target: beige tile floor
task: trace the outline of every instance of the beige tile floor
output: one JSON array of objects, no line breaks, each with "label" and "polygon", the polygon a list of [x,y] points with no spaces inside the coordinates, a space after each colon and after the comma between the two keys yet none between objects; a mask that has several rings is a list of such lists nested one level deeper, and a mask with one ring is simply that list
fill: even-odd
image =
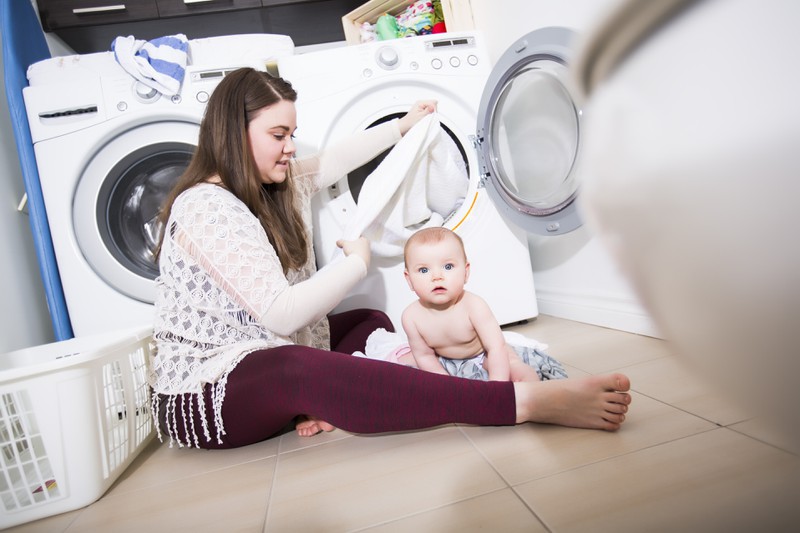
[{"label": "beige tile floor", "polygon": [[630,375],[633,385],[633,403],[626,424],[616,433],[530,424],[505,428],[450,425],[422,432],[373,436],[350,435],[339,430],[303,440],[292,433],[238,450],[208,451],[172,448],[154,441],[99,501],[85,508],[16,527],[13,532],[150,532],[413,531],[551,531],[556,532],[733,531],[798,531],[800,527],[800,458],[787,452],[785,442],[742,408],[719,397],[672,354],[664,341],[540,315],[535,321],[511,328],[549,344],[549,352],[565,364],[572,377],[618,370]]}]

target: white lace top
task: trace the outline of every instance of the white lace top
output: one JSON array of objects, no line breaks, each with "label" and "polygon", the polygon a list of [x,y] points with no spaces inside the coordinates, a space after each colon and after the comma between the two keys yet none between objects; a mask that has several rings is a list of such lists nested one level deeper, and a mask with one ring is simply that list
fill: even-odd
[{"label": "white lace top", "polygon": [[239,199],[220,186],[205,183],[197,185],[179,195],[174,204],[168,221],[160,258],[160,275],[156,281],[157,293],[155,305],[154,350],[151,367],[150,383],[155,393],[170,395],[189,393],[201,394],[206,383],[215,383],[215,410],[219,416],[227,376],[244,356],[253,351],[292,343],[329,349],[328,309],[319,309],[322,319],[305,325],[291,334],[283,336],[272,331],[263,322],[263,318],[276,298],[289,287],[309,279],[316,271],[313,249],[310,197],[354,169],[364,164],[399,140],[400,134],[396,120],[360,133],[314,157],[294,160],[291,168],[297,192],[296,197],[307,233],[308,260],[302,268],[284,274],[278,257],[259,221]]}]

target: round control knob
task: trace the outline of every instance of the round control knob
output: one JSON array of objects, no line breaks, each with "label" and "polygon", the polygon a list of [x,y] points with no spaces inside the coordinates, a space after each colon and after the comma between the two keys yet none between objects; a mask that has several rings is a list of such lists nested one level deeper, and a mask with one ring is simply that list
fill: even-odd
[{"label": "round control knob", "polygon": [[455,67],[459,67],[461,63],[460,59],[458,57],[452,56],[449,61],[452,66]]},{"label": "round control knob", "polygon": [[388,69],[392,69],[396,68],[399,64],[399,57],[397,53],[393,48],[389,47],[382,47],[378,52],[377,57],[377,61],[379,65],[383,68]]},{"label": "round control knob", "polygon": [[159,92],[155,89],[144,84],[140,82],[136,82],[134,86],[134,94],[138,100],[147,103],[154,101],[158,98]]},{"label": "round control knob", "polygon": [[470,65],[474,66],[478,64],[478,57],[474,55],[470,55],[467,60]]},{"label": "round control knob", "polygon": [[209,100],[209,94],[205,91],[201,91],[197,93],[196,97],[197,101],[204,104],[205,103]]},{"label": "round control knob", "polygon": [[434,69],[438,70],[442,68],[443,64],[441,60],[437,58],[435,58],[431,61],[431,65]]}]

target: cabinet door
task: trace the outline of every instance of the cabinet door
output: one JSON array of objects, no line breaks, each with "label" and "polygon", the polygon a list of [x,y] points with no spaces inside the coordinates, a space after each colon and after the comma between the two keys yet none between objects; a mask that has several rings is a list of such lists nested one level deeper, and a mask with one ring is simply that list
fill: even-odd
[{"label": "cabinet door", "polygon": [[277,6],[281,5],[294,4],[306,3],[318,0],[261,0],[261,4],[265,7]]},{"label": "cabinet door", "polygon": [[169,17],[190,15],[195,14],[251,8],[261,8],[261,0],[157,0],[159,15],[162,17]]},{"label": "cabinet door", "polygon": [[38,0],[37,3],[42,24],[44,30],[49,32],[57,29],[83,26],[87,26],[152,19],[158,18],[158,9],[156,5],[156,0]]}]

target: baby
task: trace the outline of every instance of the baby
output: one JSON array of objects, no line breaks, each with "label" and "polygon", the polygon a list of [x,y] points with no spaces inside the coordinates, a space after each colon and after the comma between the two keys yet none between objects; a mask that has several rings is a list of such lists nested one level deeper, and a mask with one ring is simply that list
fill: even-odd
[{"label": "baby", "polygon": [[402,316],[402,322],[416,367],[439,374],[462,375],[464,365],[476,364],[487,372],[489,380],[508,381],[539,381],[540,377],[535,368],[525,363],[507,342],[499,325],[487,303],[480,297],[464,289],[470,270],[462,240],[456,233],[444,227],[432,227],[415,232],[405,245],[405,279],[419,298],[405,309]]}]

